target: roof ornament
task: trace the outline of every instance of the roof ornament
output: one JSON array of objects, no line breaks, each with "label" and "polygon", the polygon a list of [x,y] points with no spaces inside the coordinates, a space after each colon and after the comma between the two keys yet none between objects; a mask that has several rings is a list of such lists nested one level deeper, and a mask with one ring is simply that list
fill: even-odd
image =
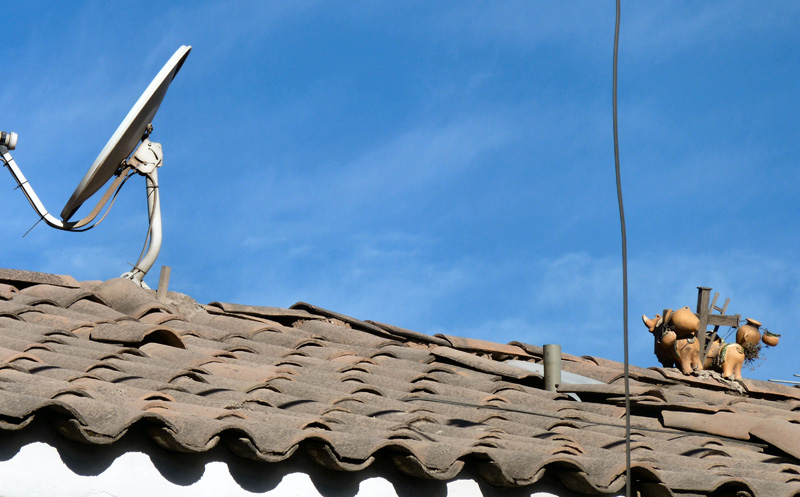
[{"label": "roof ornament", "polygon": [[[758,358],[761,350],[761,342],[768,347],[778,345],[780,335],[767,331],[758,321],[748,318],[745,324],[739,325],[742,321],[740,315],[725,315],[730,299],[721,307],[715,306],[720,293],[716,292],[713,301],[709,304],[710,287],[698,287],[698,297],[697,312],[693,312],[688,306],[677,310],[667,309],[651,318],[642,315],[642,322],[654,336],[654,353],[664,367],[673,367],[677,365],[683,374],[687,375],[706,370],[718,371],[726,380],[742,380],[741,371],[743,365],[751,363]],[[728,343],[718,336],[719,326],[729,326],[737,329],[736,343]],[[713,326],[713,330],[708,330],[708,326]]]},{"label": "roof ornament", "polygon": [[[157,169],[164,162],[161,144],[150,141],[149,137],[153,130],[152,122],[170,84],[188,56],[191,46],[181,46],[161,69],[134,105],[100,153],[62,210],[59,219],[48,212],[15,162],[9,151],[16,149],[18,134],[13,132],[0,132],[0,152],[4,164],[9,170],[31,205],[45,223],[54,228],[67,231],[85,231],[96,226],[105,218],[122,186],[134,173],[145,177],[148,206],[149,227],[145,245],[146,249],[131,271],[121,275],[148,289],[143,279],[157,258],[162,243],[162,231]],[[69,221],[79,208],[116,175],[116,177],[93,210],[80,221]],[[92,224],[108,201],[112,201],[99,221]]]}]

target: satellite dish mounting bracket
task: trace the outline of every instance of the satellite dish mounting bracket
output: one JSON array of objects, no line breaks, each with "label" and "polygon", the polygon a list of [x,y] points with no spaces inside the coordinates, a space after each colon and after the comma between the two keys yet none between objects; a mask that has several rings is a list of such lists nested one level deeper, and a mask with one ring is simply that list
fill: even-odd
[{"label": "satellite dish mounting bracket", "polygon": [[[159,188],[157,170],[163,163],[162,145],[144,137],[130,158],[122,162],[115,174],[117,177],[89,215],[76,222],[63,221],[56,218],[46,210],[30,184],[16,164],[6,145],[0,143],[0,154],[5,164],[34,209],[49,226],[65,231],[83,231],[99,224],[105,216],[92,226],[87,227],[99,214],[105,205],[133,172],[145,176],[148,205],[148,213],[149,225],[147,239],[147,249],[134,266],[133,270],[122,275],[136,282],[144,288],[148,288],[143,279],[152,266],[159,254],[162,242],[162,231]],[[150,124],[147,135],[153,130]]]},{"label": "satellite dish mounting bracket", "polygon": [[[181,46],[166,63],[141,95],[100,153],[64,207],[59,219],[48,212],[9,153],[17,144],[17,133],[0,132],[0,159],[8,169],[34,209],[49,226],[66,231],[84,231],[98,225],[108,212],[99,220],[88,227],[110,199],[110,208],[119,189],[134,172],[145,177],[148,205],[149,228],[144,252],[131,271],[122,275],[147,288],[142,279],[152,266],[160,250],[162,238],[160,203],[157,170],[162,164],[162,149],[160,143],[150,142],[149,137],[153,130],[152,121],[171,83],[191,50],[191,46]],[[114,176],[116,177],[101,200],[89,215],[77,222],[69,221],[83,203],[98,191]]]},{"label": "satellite dish mounting bracket", "polygon": [[147,249],[136,263],[131,271],[124,273],[121,277],[131,279],[144,288],[149,288],[143,281],[144,275],[149,271],[159,254],[162,242],[162,230],[159,187],[158,183],[157,168],[163,164],[163,156],[161,143],[151,142],[147,137],[152,131],[152,125],[148,123],[148,130],[141,142],[129,159],[124,162],[123,166],[132,168],[139,174],[145,176],[148,206],[149,225],[147,239],[148,243]]}]

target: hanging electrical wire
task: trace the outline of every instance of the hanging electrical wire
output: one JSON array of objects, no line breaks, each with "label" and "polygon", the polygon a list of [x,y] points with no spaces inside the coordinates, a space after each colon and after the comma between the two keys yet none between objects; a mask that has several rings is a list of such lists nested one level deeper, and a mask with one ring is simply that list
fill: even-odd
[{"label": "hanging electrical wire", "polygon": [[623,330],[624,352],[624,379],[625,401],[625,425],[626,429],[625,438],[626,462],[626,497],[631,497],[631,434],[630,411],[629,366],[628,333],[628,299],[627,276],[627,254],[626,231],[621,183],[619,151],[617,107],[617,89],[618,55],[621,5],[620,0],[616,0],[616,13],[613,56],[612,96],[613,118],[613,134],[616,180],[621,229],[622,251],[623,301]]}]

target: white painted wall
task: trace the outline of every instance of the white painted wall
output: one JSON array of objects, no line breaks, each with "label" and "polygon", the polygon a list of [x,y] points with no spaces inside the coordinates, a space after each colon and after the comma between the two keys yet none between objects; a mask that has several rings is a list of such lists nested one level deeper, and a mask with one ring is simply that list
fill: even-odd
[{"label": "white painted wall", "polygon": [[[204,473],[200,480],[188,486],[177,485],[165,479],[153,465],[149,457],[142,452],[129,452],[118,458],[103,472],[96,476],[86,476],[75,474],[62,462],[56,449],[42,442],[35,442],[24,445],[14,457],[6,461],[0,461],[0,497],[128,497],[155,496],[187,497],[218,496],[233,497],[254,496],[287,497],[324,497],[314,486],[310,477],[303,473],[290,473],[285,476],[277,487],[267,492],[254,493],[241,488],[232,477],[226,464],[222,462],[211,462],[206,464]],[[390,482],[382,478],[372,477],[360,482],[357,497],[397,497],[397,493]],[[447,485],[448,497],[483,497],[477,482],[467,479],[451,481]],[[549,493],[536,492],[531,497],[559,497]]]}]

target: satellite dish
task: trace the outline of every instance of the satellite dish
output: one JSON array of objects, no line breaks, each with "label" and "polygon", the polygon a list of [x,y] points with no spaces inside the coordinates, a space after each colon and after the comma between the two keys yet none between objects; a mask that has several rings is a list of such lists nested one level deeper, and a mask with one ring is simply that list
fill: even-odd
[{"label": "satellite dish", "polygon": [[128,158],[147,131],[147,127],[152,121],[165,95],[170,84],[186,59],[191,49],[191,46],[181,46],[166,63],[140,97],[97,157],[61,212],[62,221],[68,221],[85,201],[100,189],[118,171],[120,164]]},{"label": "satellite dish", "polygon": [[[107,202],[113,199],[126,180],[134,174],[145,175],[150,225],[147,236],[148,244],[147,249],[131,271],[121,275],[146,287],[142,279],[157,258],[161,243],[161,219],[157,172],[163,161],[161,145],[148,139],[153,129],[152,121],[173,79],[182,66],[191,50],[191,46],[181,46],[166,63],[140,97],[97,157],[63,209],[59,220],[46,210],[10,154],[17,144],[17,133],[0,132],[0,153],[5,164],[32,206],[47,224],[58,229],[70,231],[84,231],[97,225],[105,216],[92,225],[87,227],[97,216]],[[69,220],[85,201],[97,192],[115,175],[117,176],[92,212],[80,221],[73,222]]]}]

